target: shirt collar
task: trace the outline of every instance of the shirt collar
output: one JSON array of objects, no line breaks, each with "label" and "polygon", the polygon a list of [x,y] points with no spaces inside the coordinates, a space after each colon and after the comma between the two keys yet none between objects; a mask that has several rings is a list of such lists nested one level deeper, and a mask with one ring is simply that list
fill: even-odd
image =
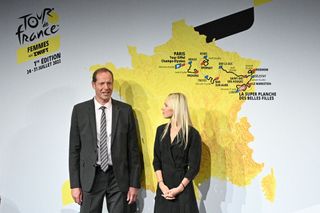
[{"label": "shirt collar", "polygon": [[108,102],[104,105],[101,105],[96,99],[95,97],[94,100],[95,110],[99,110],[101,106],[104,106],[108,109],[110,109],[112,104],[112,99],[110,98]]}]

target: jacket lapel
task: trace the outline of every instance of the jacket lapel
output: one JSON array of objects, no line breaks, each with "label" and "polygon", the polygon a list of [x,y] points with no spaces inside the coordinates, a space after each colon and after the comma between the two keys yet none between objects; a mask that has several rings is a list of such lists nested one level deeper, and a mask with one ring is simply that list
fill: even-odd
[{"label": "jacket lapel", "polygon": [[97,133],[96,122],[95,109],[94,105],[94,101],[92,98],[92,101],[90,101],[88,109],[89,117],[89,121],[91,129],[91,133],[93,138],[93,140],[92,140],[94,144],[93,144],[96,149],[97,143]]},{"label": "jacket lapel", "polygon": [[175,168],[175,162],[173,158],[172,150],[173,146],[171,143],[171,139],[170,135],[171,123],[170,125],[166,134],[167,135],[165,135],[163,140],[166,141],[166,151],[169,155],[169,159],[171,160],[172,166],[173,164]]},{"label": "jacket lapel", "polygon": [[111,145],[113,144],[116,131],[117,124],[119,116],[120,109],[117,103],[118,102],[112,99],[112,121],[111,138]]}]

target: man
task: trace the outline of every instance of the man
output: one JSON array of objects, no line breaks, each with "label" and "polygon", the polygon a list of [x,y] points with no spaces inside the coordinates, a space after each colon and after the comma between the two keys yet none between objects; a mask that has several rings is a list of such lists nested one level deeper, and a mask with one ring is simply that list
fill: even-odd
[{"label": "man", "polygon": [[103,198],[106,196],[107,206],[109,213],[120,213],[129,212],[135,203],[140,185],[140,173],[141,169],[139,152],[137,142],[137,135],[135,122],[132,109],[130,105],[115,100],[111,98],[113,87],[113,73],[109,70],[105,68],[100,68],[93,73],[92,80],[92,86],[95,91],[95,97],[92,99],[74,106],[71,120],[69,154],[69,167],[71,190],[72,196],[75,202],[81,205],[80,213],[102,213]]}]

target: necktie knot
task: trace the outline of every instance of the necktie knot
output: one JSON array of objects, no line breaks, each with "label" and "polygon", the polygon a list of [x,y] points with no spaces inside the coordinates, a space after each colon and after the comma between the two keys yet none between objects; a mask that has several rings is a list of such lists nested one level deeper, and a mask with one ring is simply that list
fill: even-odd
[{"label": "necktie knot", "polygon": [[102,106],[98,109],[101,109],[103,111],[107,108],[104,106]]}]

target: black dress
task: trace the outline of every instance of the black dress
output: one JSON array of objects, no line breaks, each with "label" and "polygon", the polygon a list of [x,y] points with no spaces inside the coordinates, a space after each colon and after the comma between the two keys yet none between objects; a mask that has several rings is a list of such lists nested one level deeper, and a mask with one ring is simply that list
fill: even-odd
[{"label": "black dress", "polygon": [[158,184],[157,188],[155,200],[154,213],[199,213],[193,186],[192,181],[199,171],[201,155],[201,138],[198,132],[195,128],[191,127],[189,129],[188,144],[185,150],[184,148],[184,144],[179,142],[176,137],[172,144],[170,137],[170,127],[161,142],[161,136],[166,124],[165,124],[158,127],[157,129],[154,147],[154,155],[153,166],[155,171],[160,170],[162,171],[163,180],[169,189],[179,186],[183,178],[187,178],[191,181],[182,192],[176,196],[176,199],[172,200],[167,200],[161,196],[162,192]]}]

